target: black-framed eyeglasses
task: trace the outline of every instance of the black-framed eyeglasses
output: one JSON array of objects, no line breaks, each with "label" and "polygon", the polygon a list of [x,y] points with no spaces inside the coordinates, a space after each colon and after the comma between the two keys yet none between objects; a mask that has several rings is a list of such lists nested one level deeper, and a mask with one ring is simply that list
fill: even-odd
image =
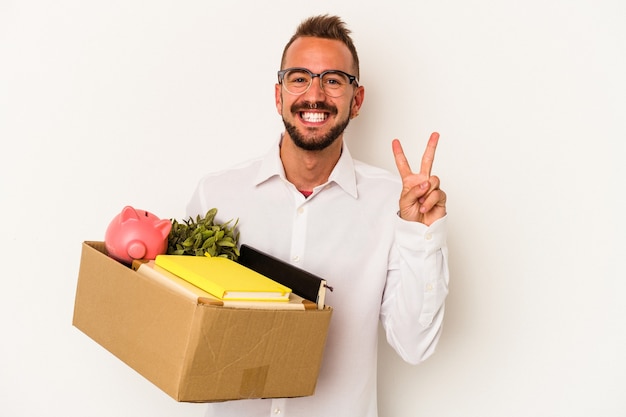
[{"label": "black-framed eyeglasses", "polygon": [[358,79],[354,76],[339,70],[328,70],[318,74],[312,72],[305,68],[295,67],[278,71],[278,83],[282,85],[287,92],[293,95],[300,95],[306,93],[312,84],[313,78],[319,77],[321,90],[328,96],[336,98],[345,94],[352,83],[358,86]]}]

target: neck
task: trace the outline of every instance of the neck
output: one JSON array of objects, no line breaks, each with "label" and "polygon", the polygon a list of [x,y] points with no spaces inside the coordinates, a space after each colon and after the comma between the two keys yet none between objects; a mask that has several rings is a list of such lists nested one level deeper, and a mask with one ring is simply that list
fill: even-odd
[{"label": "neck", "polygon": [[325,149],[317,151],[310,151],[304,150],[296,146],[286,132],[281,143],[280,155],[287,179],[290,182],[299,190],[306,191],[312,191],[315,187],[327,182],[330,175],[341,155],[342,145],[342,137],[338,138],[335,142]]}]

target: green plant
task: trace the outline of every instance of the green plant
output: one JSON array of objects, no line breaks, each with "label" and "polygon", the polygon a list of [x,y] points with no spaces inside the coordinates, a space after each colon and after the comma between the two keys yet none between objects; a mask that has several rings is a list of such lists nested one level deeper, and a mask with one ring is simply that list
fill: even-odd
[{"label": "green plant", "polygon": [[208,211],[204,217],[198,215],[195,220],[191,217],[181,223],[172,218],[172,227],[168,239],[167,254],[199,256],[205,256],[205,255],[225,257],[236,261],[239,256],[238,242],[239,236],[239,232],[235,230],[238,223],[238,219],[231,225],[232,219],[225,223],[220,224],[215,222],[215,217],[217,213],[217,209],[213,208]]}]

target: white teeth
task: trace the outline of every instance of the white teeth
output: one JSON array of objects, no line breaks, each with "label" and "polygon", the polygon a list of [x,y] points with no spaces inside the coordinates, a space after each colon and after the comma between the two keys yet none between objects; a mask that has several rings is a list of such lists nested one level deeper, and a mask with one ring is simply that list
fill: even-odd
[{"label": "white teeth", "polygon": [[301,115],[302,119],[307,122],[314,122],[312,123],[320,122],[324,121],[326,119],[326,115],[325,113],[313,112],[302,112]]}]

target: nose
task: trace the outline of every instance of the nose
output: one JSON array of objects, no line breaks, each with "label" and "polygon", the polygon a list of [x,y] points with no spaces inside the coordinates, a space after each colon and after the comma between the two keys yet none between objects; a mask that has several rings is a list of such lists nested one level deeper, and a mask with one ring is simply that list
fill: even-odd
[{"label": "nose", "polygon": [[308,102],[315,103],[319,101],[325,101],[326,97],[321,83],[321,79],[319,75],[314,75],[311,81],[311,84],[309,88],[303,95],[304,100]]}]

